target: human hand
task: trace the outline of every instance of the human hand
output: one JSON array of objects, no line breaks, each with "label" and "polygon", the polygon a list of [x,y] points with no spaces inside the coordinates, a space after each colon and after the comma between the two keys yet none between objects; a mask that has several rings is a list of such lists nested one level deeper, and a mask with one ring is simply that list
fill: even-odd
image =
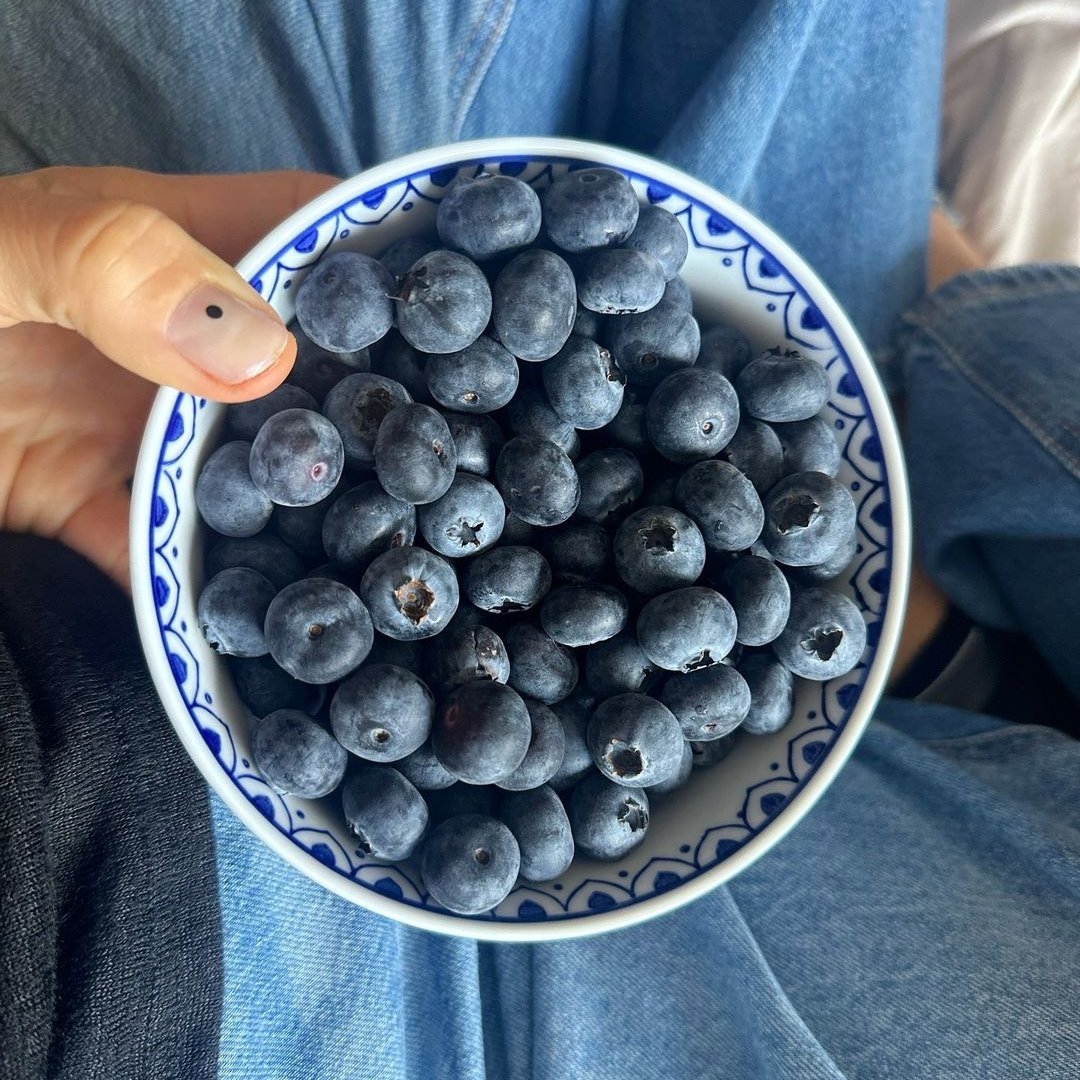
[{"label": "human hand", "polygon": [[124,169],[57,167],[0,179],[0,528],[60,539],[127,588],[129,485],[146,416],[158,383],[223,402],[246,400],[266,393],[284,380],[295,358],[296,345],[276,314],[229,265],[292,210],[337,182],[333,177],[300,172],[207,176],[166,176]]}]

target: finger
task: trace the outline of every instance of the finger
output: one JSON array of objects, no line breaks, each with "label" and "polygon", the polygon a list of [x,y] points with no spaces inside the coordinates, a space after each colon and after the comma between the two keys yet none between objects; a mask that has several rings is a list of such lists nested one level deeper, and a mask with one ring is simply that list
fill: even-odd
[{"label": "finger", "polygon": [[[265,393],[284,378],[295,355],[295,343],[274,311],[228,264],[196,240],[160,206],[126,196],[95,197],[63,182],[45,190],[39,182],[0,181],[0,326],[29,321],[52,323],[77,331],[117,363],[153,381],[223,401],[242,400]],[[247,228],[232,227],[227,237],[234,246],[267,229],[269,215],[285,216],[289,199],[304,194],[288,179],[276,195],[259,199],[257,219]],[[162,201],[204,230],[212,229],[217,211],[199,210],[214,200],[213,186],[205,185],[186,197],[173,185]],[[72,170],[60,180],[82,179],[95,170]],[[141,182],[142,193],[154,195],[152,182]],[[234,198],[239,187],[229,184]],[[236,214],[248,217],[245,207]]]},{"label": "finger", "polygon": [[66,520],[56,538],[88,559],[126,591],[130,592],[129,544],[128,523],[130,508],[130,494],[125,485],[118,485],[97,494],[81,506]]}]

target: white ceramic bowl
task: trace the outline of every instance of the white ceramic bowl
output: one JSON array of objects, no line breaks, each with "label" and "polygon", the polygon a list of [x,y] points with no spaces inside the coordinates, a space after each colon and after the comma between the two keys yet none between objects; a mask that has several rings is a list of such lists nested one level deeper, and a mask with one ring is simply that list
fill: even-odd
[{"label": "white ceramic bowl", "polygon": [[597,863],[578,857],[560,881],[517,887],[494,912],[476,918],[452,915],[428,900],[414,866],[387,866],[366,859],[346,830],[337,797],[315,802],[275,794],[250,763],[247,714],[231,684],[225,663],[203,642],[194,608],[202,581],[203,532],[192,493],[200,465],[218,440],[225,408],[166,388],[159,392],[148,421],[134,485],[131,527],[131,580],[142,642],[161,700],[185,747],[210,784],[257,838],[314,880],[376,913],[434,931],[502,941],[553,940],[624,927],[691,901],[746,868],[791,830],[831,783],[857,743],[881,695],[900,633],[909,573],[910,529],[906,480],[896,427],[875,369],[844,312],[805,262],[762,223],[713,189],[659,162],[609,146],[557,139],[516,138],[476,141],[427,150],[378,166],[342,183],[293,214],[244,257],[238,269],[287,321],[293,316],[295,287],[326,250],[354,249],[374,254],[400,235],[432,228],[437,202],[458,172],[502,171],[540,186],[573,163],[601,163],[627,173],[640,197],[674,211],[691,237],[685,270],[702,324],[719,317],[738,325],[757,347],[793,345],[826,366],[834,389],[825,412],[844,451],[839,477],[852,491],[858,508],[859,550],[841,586],[859,604],[868,625],[868,647],[857,670],[826,684],[801,683],[791,723],[777,735],[744,738],[730,757],[711,769],[696,771],[686,786],[656,808],[645,842],[619,863]]}]

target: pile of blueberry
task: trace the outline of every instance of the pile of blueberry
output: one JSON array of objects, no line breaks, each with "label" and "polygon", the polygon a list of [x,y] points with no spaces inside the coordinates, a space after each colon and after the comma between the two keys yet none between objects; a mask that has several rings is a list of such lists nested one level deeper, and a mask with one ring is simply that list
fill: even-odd
[{"label": "pile of blueberry", "polygon": [[855,506],[837,475],[839,448],[820,413],[830,392],[823,368],[792,349],[755,356],[741,332],[725,324],[700,332],[680,270],[687,255],[687,234],[669,211],[640,203],[625,176],[605,168],[584,168],[564,174],[540,194],[515,177],[484,174],[456,182],[437,209],[438,236],[399,238],[377,259],[349,251],[323,256],[296,290],[297,363],[288,381],[263,399],[229,407],[226,440],[207,459],[195,486],[198,508],[212,531],[197,618],[210,647],[231,657],[237,691],[250,710],[252,757],[267,782],[280,792],[320,799],[339,788],[345,817],[362,850],[379,860],[415,859],[431,897],[453,912],[479,913],[496,906],[519,880],[542,882],[564,873],[576,852],[615,860],[642,843],[654,799],[684,784],[693,765],[719,761],[738,732],[775,733],[791,718],[794,677],[826,681],[853,668],[866,645],[863,619],[850,599],[822,586],[848,566],[855,550]]}]

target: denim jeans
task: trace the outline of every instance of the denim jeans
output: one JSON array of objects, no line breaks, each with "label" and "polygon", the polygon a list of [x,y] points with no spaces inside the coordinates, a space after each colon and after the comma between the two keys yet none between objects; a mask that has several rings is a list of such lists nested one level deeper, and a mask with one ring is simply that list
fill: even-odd
[{"label": "denim jeans", "polygon": [[[798,829],[730,885],[665,918],[602,938],[534,947],[482,945],[415,932],[346,904],[281,863],[211,798],[224,949],[219,1069],[222,1078],[561,1078],[1053,1078],[1076,1075],[1080,1038],[1071,990],[1080,957],[1080,745],[1055,731],[913,702],[886,700],[846,770]],[[896,318],[920,296],[937,124],[942,4],[937,0],[882,5],[871,0],[535,0],[405,4],[328,0],[302,5],[207,0],[156,5],[40,0],[0,7],[0,49],[7,50],[0,118],[0,172],[65,162],[192,172],[302,166],[344,174],[401,152],[462,137],[515,133],[580,135],[628,144],[686,169],[747,205],[802,251],[831,286],[873,348],[886,350]],[[1061,677],[1077,690],[1078,513],[1077,371],[1070,344],[1080,338],[1080,272],[1049,268],[967,279],[912,311],[900,340],[896,371],[906,379],[916,524],[929,570],[973,618],[1026,630]]]}]

